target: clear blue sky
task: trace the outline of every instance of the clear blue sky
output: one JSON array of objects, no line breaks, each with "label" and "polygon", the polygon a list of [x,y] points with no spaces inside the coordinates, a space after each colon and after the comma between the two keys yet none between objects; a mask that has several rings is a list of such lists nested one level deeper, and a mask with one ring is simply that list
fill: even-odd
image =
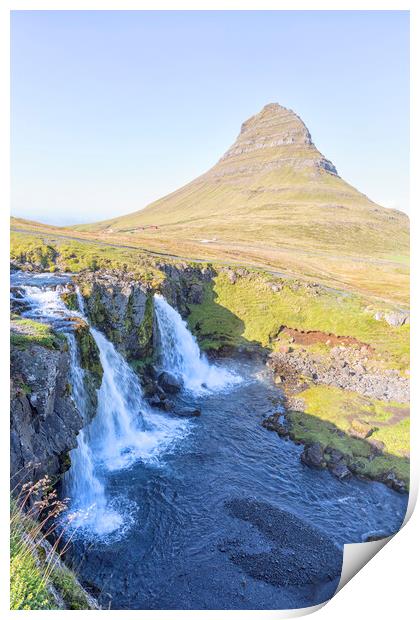
[{"label": "clear blue sky", "polygon": [[57,224],[94,221],[134,211],[186,183],[212,166],[236,138],[242,122],[269,102],[277,102],[296,111],[306,123],[318,148],[334,162],[341,176],[380,204],[408,211],[409,101],[409,12],[353,11],[251,11],[186,11],[15,11],[12,15],[12,214]]}]

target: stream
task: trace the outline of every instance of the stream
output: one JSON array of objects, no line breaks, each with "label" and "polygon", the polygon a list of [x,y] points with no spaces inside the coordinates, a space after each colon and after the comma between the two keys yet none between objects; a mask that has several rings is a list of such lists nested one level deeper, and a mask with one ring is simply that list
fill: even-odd
[{"label": "stream", "polygon": [[[96,416],[78,435],[78,447],[70,453],[72,465],[64,480],[64,492],[70,499],[71,520],[66,531],[72,542],[68,556],[81,578],[97,596],[103,608],[120,609],[283,609],[310,606],[331,598],[340,578],[343,544],[363,541],[368,535],[387,535],[398,530],[404,518],[408,498],[378,483],[353,479],[340,481],[326,471],[312,470],[300,463],[301,447],[268,431],[260,425],[267,416],[281,410],[281,393],[272,381],[270,372],[259,362],[229,360],[211,363],[203,356],[181,317],[161,296],[154,297],[160,344],[159,366],[182,379],[184,387],[173,399],[175,412],[193,407],[202,411],[199,417],[187,419],[149,407],[135,373],[100,331],[91,327],[104,371]],[[12,276],[13,290],[24,291],[25,316],[48,322],[67,334],[72,363],[72,395],[84,418],[85,395],[75,339],[63,317],[83,315],[82,302],[79,298],[80,313],[67,310],[59,294],[70,280],[69,276],[18,274]]]}]

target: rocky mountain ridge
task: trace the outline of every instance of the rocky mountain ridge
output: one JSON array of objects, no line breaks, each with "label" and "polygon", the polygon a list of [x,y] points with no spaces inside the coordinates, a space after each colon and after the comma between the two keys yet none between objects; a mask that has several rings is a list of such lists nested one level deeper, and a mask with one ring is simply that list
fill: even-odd
[{"label": "rocky mountain ridge", "polygon": [[[239,174],[254,174],[258,171],[271,170],[285,166],[290,166],[297,169],[312,166],[314,173],[321,168],[332,174],[337,175],[336,167],[316,149],[308,129],[299,116],[292,111],[276,103],[272,103],[265,106],[260,112],[243,123],[238,138],[209,173],[216,177]],[[246,160],[251,156],[258,157],[260,151],[268,156],[267,160],[261,163],[247,165]]]}]

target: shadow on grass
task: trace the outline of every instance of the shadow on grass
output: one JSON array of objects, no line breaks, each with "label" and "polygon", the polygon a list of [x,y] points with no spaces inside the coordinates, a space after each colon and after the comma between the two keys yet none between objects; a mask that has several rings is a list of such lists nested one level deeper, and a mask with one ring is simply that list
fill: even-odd
[{"label": "shadow on grass", "polygon": [[245,324],[239,317],[223,306],[217,303],[217,295],[214,289],[214,280],[205,284],[202,303],[187,303],[187,318],[188,326],[197,339],[202,350],[210,353],[231,354],[235,351],[240,353],[264,356],[271,351],[256,340],[249,340],[244,337]]},{"label": "shadow on grass", "polygon": [[408,491],[409,486],[410,462],[408,458],[386,452],[386,446],[375,440],[373,432],[372,437],[364,438],[356,437],[342,430],[333,423],[319,418],[311,414],[289,410],[286,414],[287,426],[278,423],[273,415],[265,421],[264,426],[270,430],[277,431],[280,436],[289,436],[294,442],[312,446],[319,444],[320,449],[314,451],[314,467],[319,456],[319,468],[327,467],[338,475],[345,472],[342,466],[346,466],[353,474],[382,482],[393,489],[401,492]]}]

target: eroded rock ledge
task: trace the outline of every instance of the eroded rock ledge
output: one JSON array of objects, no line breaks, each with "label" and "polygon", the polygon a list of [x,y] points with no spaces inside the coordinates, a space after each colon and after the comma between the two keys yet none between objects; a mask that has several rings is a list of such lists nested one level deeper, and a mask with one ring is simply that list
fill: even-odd
[{"label": "eroded rock ledge", "polygon": [[302,390],[306,384],[320,384],[332,386],[355,392],[376,399],[390,401],[409,402],[409,380],[401,376],[397,370],[391,369],[380,369],[370,366],[366,347],[359,348],[351,346],[336,346],[331,348],[328,355],[316,355],[304,349],[293,350],[292,348],[272,353],[269,358],[268,365],[273,371],[276,383],[282,384],[286,391],[289,407],[295,410],[304,410],[304,404],[293,395]]},{"label": "eroded rock ledge", "polygon": [[130,273],[118,271],[98,271],[96,272],[83,272],[74,278],[83,297],[86,312],[92,325],[100,329],[124,356],[130,361],[140,360],[143,364],[147,364],[153,358],[153,312],[152,291],[149,286],[135,279]]},{"label": "eroded rock ledge", "polygon": [[72,400],[69,379],[70,355],[64,342],[59,349],[53,349],[34,344],[22,349],[15,346],[11,347],[11,484],[12,488],[21,481],[34,481],[47,474],[54,480],[70,466],[68,454],[77,444],[77,434],[82,427],[83,421]]}]

